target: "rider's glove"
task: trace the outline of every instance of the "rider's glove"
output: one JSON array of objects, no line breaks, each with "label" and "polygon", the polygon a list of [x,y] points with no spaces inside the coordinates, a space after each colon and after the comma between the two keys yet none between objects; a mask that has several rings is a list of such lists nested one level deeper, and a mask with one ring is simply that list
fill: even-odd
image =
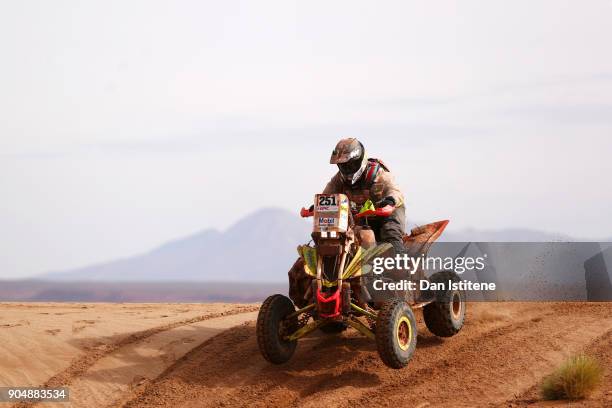
[{"label": "rider's glove", "polygon": [[390,196],[387,196],[379,202],[377,204],[377,208],[382,208],[388,205],[393,206],[397,205],[396,204],[396,202],[394,198]]},{"label": "rider's glove", "polygon": [[314,204],[310,206],[308,211],[312,213],[314,210]]}]

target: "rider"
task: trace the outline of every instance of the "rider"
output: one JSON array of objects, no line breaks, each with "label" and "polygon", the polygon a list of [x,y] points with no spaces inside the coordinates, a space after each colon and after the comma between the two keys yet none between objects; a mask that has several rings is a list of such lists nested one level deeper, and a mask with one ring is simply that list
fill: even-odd
[{"label": "rider", "polygon": [[[330,163],[338,166],[339,170],[332,178],[323,191],[324,194],[342,193],[348,196],[349,200],[355,203],[358,211],[368,199],[378,208],[389,206],[393,207],[393,211],[388,217],[378,217],[368,220],[368,225],[373,229],[377,242],[391,243],[396,254],[406,253],[407,250],[402,239],[405,233],[405,211],[404,198],[389,169],[381,160],[367,157],[363,144],[354,138],[347,138],[339,141],[332,153]],[[417,290],[415,294],[420,301],[430,301],[433,293]],[[404,276],[404,272],[396,271],[391,275],[398,279]],[[423,270],[418,270],[417,275],[419,279],[424,279]]]},{"label": "rider", "polygon": [[379,209],[388,205],[395,208],[390,216],[378,219],[367,221],[374,231],[377,242],[386,242],[392,244],[396,252],[404,252],[404,245],[402,239],[405,232],[405,213],[404,198],[389,169],[381,160],[367,157],[363,144],[354,138],[347,138],[339,141],[332,152],[330,163],[338,165],[339,171],[332,177],[322,193],[327,194],[343,193],[348,196],[349,200],[357,205],[357,209],[361,208],[368,199]]},{"label": "rider", "polygon": [[[332,153],[330,163],[338,165],[339,171],[332,178],[324,189],[323,194],[332,194],[343,193],[355,204],[358,211],[369,199],[378,209],[388,205],[394,207],[393,213],[386,217],[378,217],[368,220],[368,224],[372,229],[378,242],[386,242],[392,245],[395,253],[404,253],[405,249],[402,238],[405,230],[405,216],[404,197],[395,182],[387,166],[380,160],[367,157],[363,144],[353,137],[339,141]],[[289,296],[298,307],[304,307],[307,303],[303,296],[310,283],[310,278],[305,274],[303,260],[299,257],[289,272]],[[310,211],[315,209],[312,205]]]}]

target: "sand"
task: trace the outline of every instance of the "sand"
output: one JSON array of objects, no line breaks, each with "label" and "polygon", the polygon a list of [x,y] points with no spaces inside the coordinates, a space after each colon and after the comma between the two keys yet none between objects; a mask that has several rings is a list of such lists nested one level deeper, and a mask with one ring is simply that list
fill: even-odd
[{"label": "sand", "polygon": [[516,406],[566,406],[562,404],[539,401],[538,387],[543,377],[570,355],[586,352],[597,357],[606,368],[605,383],[589,399],[573,404],[586,407],[612,406],[612,303],[470,303],[465,328],[454,338],[441,339],[431,335],[420,320],[417,351],[406,369],[392,370],[383,365],[372,342],[352,331],[336,335],[314,334],[300,341],[294,358],[287,364],[275,367],[264,361],[257,348],[254,325],[258,305],[220,304],[112,304],[0,303],[0,386],[68,386],[71,391],[71,403],[41,404],[37,406],[97,407],[335,406],[354,407],[387,406],[399,407]]}]

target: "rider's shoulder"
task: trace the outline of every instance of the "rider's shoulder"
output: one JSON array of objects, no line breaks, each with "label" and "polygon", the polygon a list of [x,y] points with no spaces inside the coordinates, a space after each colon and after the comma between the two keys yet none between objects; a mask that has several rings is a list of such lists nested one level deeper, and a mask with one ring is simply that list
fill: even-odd
[{"label": "rider's shoulder", "polygon": [[390,171],[386,164],[382,160],[375,158],[368,158],[367,166],[364,172],[365,182],[367,185],[371,185],[385,179],[385,173],[389,173]]},{"label": "rider's shoulder", "polygon": [[368,166],[371,167],[378,167],[387,172],[390,172],[390,170],[388,166],[380,159],[376,158],[368,158]]}]

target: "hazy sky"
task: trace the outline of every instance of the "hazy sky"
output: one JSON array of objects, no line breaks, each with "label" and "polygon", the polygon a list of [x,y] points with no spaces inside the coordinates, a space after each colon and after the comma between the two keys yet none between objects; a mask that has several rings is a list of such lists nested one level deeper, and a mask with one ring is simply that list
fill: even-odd
[{"label": "hazy sky", "polygon": [[145,251],[165,241],[210,227],[223,228],[261,206],[277,206],[294,211],[308,203],[335,171],[327,159],[337,139],[350,135],[361,138],[370,154],[386,160],[407,196],[409,221],[450,218],[453,228],[529,227],[585,238],[612,237],[612,158],[612,1],[424,1],[420,2],[322,1],[113,1],[9,1],[0,3],[0,277],[17,277],[79,266]]}]

